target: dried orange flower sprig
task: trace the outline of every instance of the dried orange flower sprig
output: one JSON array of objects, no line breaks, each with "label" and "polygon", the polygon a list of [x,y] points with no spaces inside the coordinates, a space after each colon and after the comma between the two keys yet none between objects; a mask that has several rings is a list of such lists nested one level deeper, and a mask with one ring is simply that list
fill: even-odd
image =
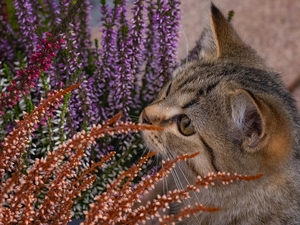
[{"label": "dried orange flower sprig", "polygon": [[[75,197],[80,196],[82,191],[86,190],[95,180],[95,176],[90,173],[100,167],[116,153],[112,152],[107,156],[102,158],[100,162],[94,163],[78,175],[78,166],[81,164],[80,159],[85,155],[84,150],[89,148],[95,142],[95,138],[103,137],[106,133],[112,135],[116,132],[121,133],[125,133],[131,130],[136,131],[143,129],[163,129],[152,126],[143,126],[130,123],[116,123],[122,114],[119,114],[102,125],[94,125],[89,134],[84,131],[78,133],[68,140],[60,145],[56,151],[49,152],[45,158],[36,159],[32,165],[26,168],[26,166],[23,162],[22,156],[28,146],[29,142],[28,136],[34,131],[34,126],[51,106],[55,107],[58,101],[66,94],[80,85],[74,85],[66,89],[48,95],[48,99],[42,99],[40,105],[34,109],[30,115],[24,114],[24,120],[18,122],[18,128],[11,132],[5,140],[5,146],[0,153],[1,170],[0,197],[0,224],[18,223],[19,224],[27,224],[34,220],[37,224],[53,223],[66,224],[71,218],[71,208]],[[6,171],[10,171],[12,176],[3,175]],[[38,196],[44,195],[43,199]],[[114,122],[115,126],[111,126]]]},{"label": "dried orange flower sprig", "polygon": [[[34,125],[38,123],[40,118],[44,115],[47,110],[52,106],[56,107],[56,105],[63,96],[79,86],[79,84],[73,85],[59,92],[55,91],[51,94],[49,93],[47,99],[41,99],[40,105],[33,110],[29,116],[25,111],[24,114],[24,120],[20,121],[16,121],[18,125],[18,128],[13,130],[5,139],[4,147],[0,153],[0,203],[4,203],[8,198],[7,194],[12,192],[15,189],[22,194],[14,197],[15,201],[12,201],[13,209],[17,207],[19,200],[29,201],[33,198],[28,198],[27,192],[22,193],[23,188],[20,188],[19,184],[26,183],[25,176],[24,174],[21,174],[22,169],[25,169],[25,163],[23,163],[22,156],[28,146],[29,142],[28,136],[35,130]],[[6,171],[4,170],[14,171],[11,177],[3,181],[2,177]],[[29,188],[26,184],[22,186],[26,189]],[[27,204],[31,207],[32,202]],[[31,191],[28,189],[29,193]],[[43,162],[43,159],[40,160]]]},{"label": "dried orange flower sprig", "polygon": [[[139,202],[139,199],[150,190],[154,188],[154,184],[163,178],[168,176],[172,169],[178,161],[188,159],[194,157],[200,153],[198,152],[191,155],[184,155],[176,157],[173,161],[167,158],[167,162],[163,161],[163,168],[150,177],[149,175],[143,178],[138,184],[131,188],[130,184],[133,179],[141,169],[142,164],[146,163],[147,159],[156,153],[149,153],[146,157],[142,157],[139,163],[135,166],[126,171],[121,172],[119,176],[112,183],[107,185],[107,190],[99,196],[94,197],[97,202],[90,204],[90,212],[84,212],[86,215],[86,220],[81,225],[94,224],[101,224],[105,225],[116,224],[135,224],[142,223],[151,218],[158,217],[160,224],[172,224],[196,213],[206,211],[213,212],[221,209],[219,208],[208,208],[202,205],[196,204],[192,207],[188,206],[180,210],[179,215],[164,215],[163,217],[157,212],[161,209],[165,210],[165,209],[169,208],[169,204],[173,202],[179,202],[184,199],[190,198],[189,193],[191,191],[200,191],[199,185],[208,188],[208,185],[214,185],[214,182],[219,181],[225,185],[237,180],[244,180],[248,181],[260,178],[262,174],[254,176],[231,175],[227,173],[217,173],[219,174],[210,173],[206,176],[202,178],[199,176],[195,185],[191,185],[187,186],[186,190],[177,190],[171,191],[166,195],[160,196],[152,202],[148,202],[145,206],[141,206],[134,210],[132,208],[135,202]],[[127,176],[127,179],[124,185],[120,188],[121,183]]]},{"label": "dried orange flower sprig", "polygon": [[[164,162],[162,169],[151,177],[149,175],[141,179],[143,180],[132,188],[130,184],[134,177],[136,177],[142,166],[148,159],[157,152],[149,153],[144,158],[143,156],[137,165],[132,167],[126,171],[121,172],[119,176],[112,183],[107,185],[107,191],[98,196],[95,197],[96,203],[90,204],[91,209],[89,212],[85,212],[86,216],[86,221],[81,224],[88,224],[99,223],[108,225],[117,223],[124,224],[133,224],[139,221],[146,221],[146,213],[152,213],[151,209],[144,211],[144,207],[140,207],[136,210],[131,210],[134,203],[138,201],[141,196],[148,193],[148,190],[154,189],[154,184],[163,178],[167,176],[175,165],[175,163],[181,160],[186,160],[200,154],[198,153],[191,155],[184,155],[176,157],[172,162],[168,158],[168,163]],[[124,185],[120,189],[119,186],[126,176],[128,178]]]},{"label": "dried orange flower sprig", "polygon": [[[5,139],[4,149],[0,153],[0,178],[1,178],[5,170],[9,168],[11,170],[15,168],[13,166],[18,156],[18,162],[20,162],[20,156],[24,153],[29,142],[28,135],[35,131],[34,125],[38,123],[40,118],[44,116],[46,111],[52,106],[57,107],[57,102],[74,89],[79,87],[80,83],[69,87],[59,92],[55,91],[51,94],[50,92],[47,99],[41,99],[39,106],[34,109],[29,115],[23,111],[24,117],[22,121],[15,121],[19,127],[13,130]],[[24,165],[18,164],[17,169],[21,170]]]}]

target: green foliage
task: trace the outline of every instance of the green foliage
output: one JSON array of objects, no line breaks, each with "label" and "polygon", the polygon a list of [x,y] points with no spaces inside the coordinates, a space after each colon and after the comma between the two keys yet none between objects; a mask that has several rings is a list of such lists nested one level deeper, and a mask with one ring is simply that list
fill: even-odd
[{"label": "green foliage", "polygon": [[234,11],[232,10],[231,9],[228,13],[228,21],[229,23],[232,19],[234,15]]}]

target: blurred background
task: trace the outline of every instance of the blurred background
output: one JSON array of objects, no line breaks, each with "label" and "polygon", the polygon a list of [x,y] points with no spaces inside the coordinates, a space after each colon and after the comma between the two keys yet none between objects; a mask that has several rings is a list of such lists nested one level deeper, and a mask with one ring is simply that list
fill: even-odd
[{"label": "blurred background", "polygon": [[[213,2],[226,16],[229,10],[234,10],[234,16],[232,22],[233,26],[244,41],[255,49],[262,58],[266,61],[268,65],[282,75],[283,81],[288,88],[300,77],[300,0],[253,0],[249,1],[245,0],[214,0]],[[187,45],[189,50],[193,48],[207,20],[211,0],[182,0],[181,38],[179,46],[179,51],[178,58],[181,59],[186,55],[187,49]],[[92,12],[92,19],[91,23],[93,27],[92,31],[93,37],[101,36],[98,21],[100,17],[99,8],[99,0],[90,0],[93,5]],[[300,88],[296,88],[293,92],[293,96],[297,101],[298,108],[300,109]],[[112,0],[110,2],[112,6]]]}]

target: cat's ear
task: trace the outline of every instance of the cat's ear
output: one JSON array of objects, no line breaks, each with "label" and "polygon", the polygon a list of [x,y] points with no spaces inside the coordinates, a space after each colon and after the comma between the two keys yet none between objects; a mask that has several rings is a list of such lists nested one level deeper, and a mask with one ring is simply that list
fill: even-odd
[{"label": "cat's ear", "polygon": [[242,41],[233,28],[224,16],[214,4],[211,4],[210,20],[208,25],[203,31],[202,35],[200,39],[201,48],[200,53],[200,57],[208,60],[213,59],[222,58],[226,58],[239,57],[245,55],[249,55],[249,51],[254,54],[254,51]]},{"label": "cat's ear", "polygon": [[259,145],[264,139],[266,135],[265,127],[266,121],[266,116],[262,110],[262,105],[256,100],[254,98],[248,91],[242,89],[238,89],[232,93],[230,97],[231,115],[234,128],[234,132],[236,137],[241,138],[243,143],[243,147],[248,151],[252,152],[256,150]]},{"label": "cat's ear", "polygon": [[293,126],[289,121],[288,117],[276,100],[271,97],[254,95],[247,90],[230,88],[229,94],[230,110],[229,134],[234,142],[240,144],[243,150],[248,153],[259,153],[263,155],[265,160],[263,165],[279,165],[286,162],[292,151],[293,142],[294,138],[291,132]]}]

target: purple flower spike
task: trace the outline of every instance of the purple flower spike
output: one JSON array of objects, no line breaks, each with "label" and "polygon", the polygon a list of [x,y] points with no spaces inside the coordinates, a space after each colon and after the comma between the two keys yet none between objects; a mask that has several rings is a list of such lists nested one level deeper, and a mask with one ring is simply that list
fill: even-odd
[{"label": "purple flower spike", "polygon": [[[58,15],[57,11],[56,10],[58,7],[55,2],[56,1],[50,0],[43,0],[43,6],[45,7],[43,7],[46,13],[45,18],[50,21],[49,25],[55,25],[56,23],[56,19]],[[51,26],[49,29],[50,33],[51,31]]]},{"label": "purple flower spike", "polygon": [[178,35],[180,15],[179,2],[178,0],[168,0],[170,1],[149,2],[147,7],[149,23],[147,31],[147,38],[146,36],[147,43],[145,43],[145,58],[147,62],[146,64],[145,73],[142,81],[141,100],[142,104],[147,104],[153,101],[161,88],[170,78],[173,70],[178,64],[177,59],[177,50],[179,35]]},{"label": "purple flower spike", "polygon": [[88,67],[88,59],[89,55],[88,50],[90,49],[91,41],[90,43],[91,34],[91,30],[89,26],[90,20],[90,15],[91,7],[92,7],[89,0],[85,0],[82,5],[80,9],[79,15],[76,19],[76,28],[73,30],[75,31],[77,36],[78,48],[77,50],[80,54],[79,58],[84,67]]},{"label": "purple flower spike", "polygon": [[134,69],[133,68],[138,64],[132,64],[135,59],[133,56],[132,42],[132,38],[129,34],[129,27],[128,22],[126,16],[128,1],[124,0],[121,4],[120,17],[119,23],[122,24],[119,28],[118,32],[117,41],[117,53],[115,71],[115,75],[113,85],[113,90],[111,93],[112,99],[110,107],[110,111],[114,114],[118,112],[122,112],[122,117],[128,119],[129,117],[129,107],[132,103],[131,91],[133,87],[134,79],[133,73]]},{"label": "purple flower spike", "polygon": [[[15,42],[16,35],[9,23],[3,15],[0,15],[0,61],[3,63],[9,64],[11,68],[15,68],[12,66],[14,59],[15,56],[14,51],[14,47],[16,44],[16,40]],[[1,69],[1,65],[0,67]]]},{"label": "purple flower spike", "polygon": [[20,45],[26,49],[25,52],[30,55],[33,51],[36,51],[36,47],[38,42],[38,37],[35,32],[35,30],[40,23],[41,20],[39,14],[38,16],[37,10],[40,6],[36,0],[15,0],[14,3],[16,11],[16,15],[18,19],[19,29],[20,27],[21,38],[17,41],[22,44]]},{"label": "purple flower spike", "polygon": [[115,29],[118,23],[117,22],[120,16],[120,8],[117,6],[110,10],[108,9],[108,5],[101,5],[100,11],[104,17],[101,19],[102,35],[101,44],[102,48],[99,55],[100,59],[97,63],[97,69],[93,75],[94,81],[93,89],[94,93],[94,97],[93,101],[97,107],[97,111],[100,113],[96,122],[97,123],[101,120],[107,120],[107,114],[105,106],[105,101],[109,100],[109,104],[113,99],[108,99],[108,95],[111,90],[113,90],[114,82],[114,75],[116,71],[116,57],[117,47],[116,42],[117,36],[117,32]]},{"label": "purple flower spike", "polygon": [[144,59],[146,62],[145,71],[144,75],[142,79],[142,87],[140,96],[140,100],[142,104],[142,108],[154,100],[161,86],[162,81],[159,78],[160,74],[158,68],[161,57],[159,37],[158,26],[157,24],[155,3],[147,1],[146,9],[148,13],[148,17],[149,23],[147,27],[146,38],[147,42],[144,42],[145,49],[144,52]]},{"label": "purple flower spike", "polygon": [[178,52],[177,53],[179,38],[180,21],[181,17],[180,15],[181,11],[180,6],[180,1],[178,0],[170,0],[168,1],[169,9],[169,13],[170,17],[168,21],[169,25],[167,25],[167,29],[169,29],[171,39],[170,40],[171,45],[169,46],[171,51],[172,51],[172,58],[171,62],[173,65],[174,66],[173,69],[178,66],[178,62],[176,60]]},{"label": "purple flower spike", "polygon": [[160,44],[159,51],[161,52],[159,65],[159,69],[160,77],[162,77],[162,83],[159,84],[161,89],[163,84],[165,84],[170,78],[172,72],[176,66],[178,64],[176,60],[177,54],[178,33],[179,23],[179,5],[178,1],[174,0],[168,1],[162,1],[157,4],[157,9],[156,18],[158,27],[158,31],[160,39]]},{"label": "purple flower spike", "polygon": [[140,85],[142,81],[141,82],[140,68],[143,62],[143,56],[145,40],[144,38],[145,32],[144,12],[145,10],[144,0],[134,0],[132,11],[133,17],[131,20],[130,29],[130,37],[132,41],[131,57],[132,61],[131,63],[132,65],[132,72],[135,80],[134,83],[134,88],[132,96],[134,96],[133,106],[131,106],[139,111],[141,110],[140,105],[141,107],[140,96]]}]

